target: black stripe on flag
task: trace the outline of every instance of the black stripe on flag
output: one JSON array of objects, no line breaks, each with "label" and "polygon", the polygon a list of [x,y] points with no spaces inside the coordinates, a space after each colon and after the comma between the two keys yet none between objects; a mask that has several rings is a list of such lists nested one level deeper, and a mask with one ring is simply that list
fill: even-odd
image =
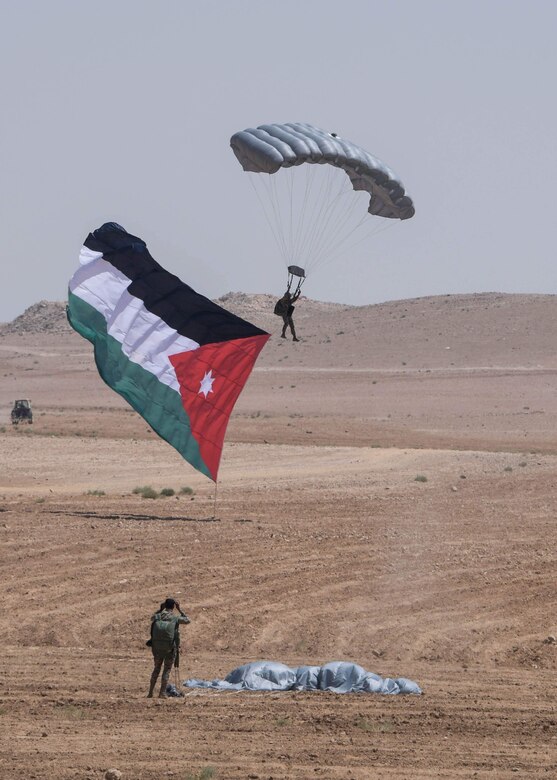
[{"label": "black stripe on flag", "polygon": [[197,342],[201,345],[268,334],[262,330],[224,309],[200,294],[158,264],[150,254],[144,241],[128,233],[115,222],[104,224],[88,236],[84,243],[90,250],[102,253],[103,258],[131,280],[128,290],[131,295],[142,300],[146,309],[163,320],[180,334]]}]

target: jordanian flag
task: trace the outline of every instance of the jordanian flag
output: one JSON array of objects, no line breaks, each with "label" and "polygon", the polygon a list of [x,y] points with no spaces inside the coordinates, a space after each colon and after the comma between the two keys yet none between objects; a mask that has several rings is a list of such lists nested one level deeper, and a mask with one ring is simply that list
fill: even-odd
[{"label": "jordanian flag", "polygon": [[159,265],[151,256],[142,240],[129,234],[116,223],[106,223],[88,236],[80,254],[80,267],[71,279],[69,287],[68,319],[74,329],[93,343],[96,364],[102,379],[142,415],[156,433],[177,449],[188,462],[216,482],[224,438],[230,414],[269,335],[248,322],[232,314],[198,293]]}]

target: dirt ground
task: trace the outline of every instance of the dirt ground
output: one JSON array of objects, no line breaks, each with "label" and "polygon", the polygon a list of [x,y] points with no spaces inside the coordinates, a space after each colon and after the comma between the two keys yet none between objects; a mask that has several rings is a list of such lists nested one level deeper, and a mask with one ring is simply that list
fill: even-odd
[{"label": "dirt ground", "polygon": [[[353,371],[315,359],[306,343],[306,364],[289,368],[268,357],[251,378],[231,422],[217,488],[193,470],[98,380],[86,341],[53,334],[48,337],[5,335],[0,344],[0,472],[1,626],[5,660],[0,669],[0,778],[102,778],[109,767],[119,768],[124,780],[371,778],[557,778],[556,642],[557,488],[557,398],[553,365],[527,365],[521,353],[505,370],[480,364],[432,367],[428,374],[379,362],[372,369]],[[423,696],[338,695],[323,693],[219,693],[191,690],[182,699],[145,699],[152,662],[147,647],[149,616],[167,594],[177,596],[193,621],[184,630],[179,679],[220,677],[241,663],[262,658],[297,665],[349,659],[380,675],[410,677],[423,687]],[[36,423],[14,429],[7,420],[14,397],[32,397]],[[178,495],[147,500],[132,490],[147,483],[157,490],[173,488]],[[271,356],[284,348],[275,342]]]}]

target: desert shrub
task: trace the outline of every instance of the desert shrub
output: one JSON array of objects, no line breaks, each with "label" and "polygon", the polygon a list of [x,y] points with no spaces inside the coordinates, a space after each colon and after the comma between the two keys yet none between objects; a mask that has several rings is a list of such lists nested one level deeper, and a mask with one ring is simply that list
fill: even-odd
[{"label": "desert shrub", "polygon": [[58,710],[61,717],[74,720],[79,720],[83,718],[85,714],[84,710],[80,707],[71,703],[69,704],[60,705]]},{"label": "desert shrub", "polygon": [[511,466],[506,466],[504,469],[505,472],[512,472],[512,470],[513,470]]},{"label": "desert shrub", "polygon": [[157,498],[159,494],[158,494],[156,490],[149,486],[145,486],[142,490],[141,493],[141,497],[149,499],[153,499]]},{"label": "desert shrub", "polygon": [[145,498],[155,498],[159,495],[149,484],[144,486],[139,486],[135,487],[132,491],[133,494],[140,495]]},{"label": "desert shrub", "polygon": [[414,481],[420,482],[424,483],[428,481],[428,480],[427,476],[419,474],[414,478]]},{"label": "desert shrub", "polygon": [[394,729],[394,722],[389,719],[386,719],[378,721],[370,721],[362,717],[360,717],[355,723],[356,727],[368,733],[391,733]]},{"label": "desert shrub", "polygon": [[99,496],[103,496],[106,495],[105,491],[97,489],[93,490],[88,490],[86,494],[87,495]]},{"label": "desert shrub", "polygon": [[202,769],[199,773],[193,774],[187,774],[185,780],[210,780],[216,776],[216,771],[214,767],[208,766]]},{"label": "desert shrub", "polygon": [[133,494],[137,494],[142,495],[146,491],[148,492],[154,489],[149,485],[145,485],[143,486],[139,486],[135,487],[132,491]]},{"label": "desert shrub", "polygon": [[180,489],[180,495],[192,495],[194,492],[192,488],[188,486],[185,486]]},{"label": "desert shrub", "polygon": [[161,497],[162,496],[172,496],[176,493],[175,492],[173,488],[163,488],[160,492]]}]

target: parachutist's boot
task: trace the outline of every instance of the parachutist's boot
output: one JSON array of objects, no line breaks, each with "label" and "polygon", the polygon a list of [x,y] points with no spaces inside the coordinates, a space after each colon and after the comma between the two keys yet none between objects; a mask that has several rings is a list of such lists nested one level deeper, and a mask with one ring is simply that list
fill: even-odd
[{"label": "parachutist's boot", "polygon": [[158,676],[158,670],[157,672],[153,671],[153,672],[150,679],[150,684],[149,691],[147,697],[152,699]]},{"label": "parachutist's boot", "polygon": [[159,694],[159,698],[167,698],[167,693],[166,693],[170,672],[167,673],[169,674],[163,675],[161,682]]}]

